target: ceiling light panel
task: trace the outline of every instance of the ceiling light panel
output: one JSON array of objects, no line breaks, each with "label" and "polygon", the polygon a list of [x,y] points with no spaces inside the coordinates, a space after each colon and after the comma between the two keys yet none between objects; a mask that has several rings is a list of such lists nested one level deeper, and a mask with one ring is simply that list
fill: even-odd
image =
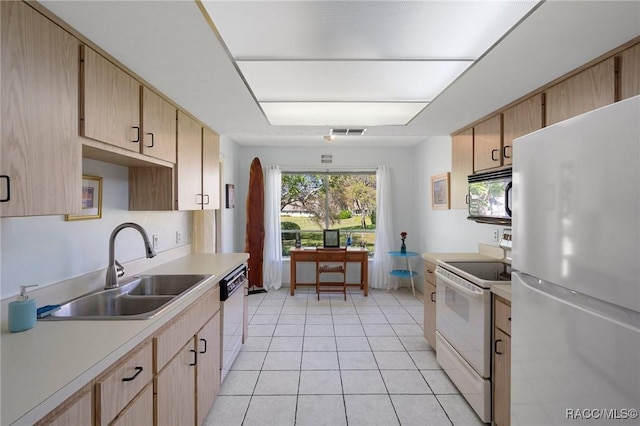
[{"label": "ceiling light panel", "polygon": [[427,103],[365,103],[351,102],[347,103],[325,102],[262,102],[261,106],[271,124],[276,125],[321,126],[342,126],[346,127],[355,126],[370,127],[374,126],[405,125],[427,105]]},{"label": "ceiling light panel", "polygon": [[258,101],[430,101],[445,87],[458,77],[472,62],[465,61],[305,61],[239,61],[238,65]]},{"label": "ceiling light panel", "polygon": [[455,1],[263,1],[202,1],[234,58],[239,59],[428,59],[477,59],[536,5],[538,1],[487,1],[477,0]]}]

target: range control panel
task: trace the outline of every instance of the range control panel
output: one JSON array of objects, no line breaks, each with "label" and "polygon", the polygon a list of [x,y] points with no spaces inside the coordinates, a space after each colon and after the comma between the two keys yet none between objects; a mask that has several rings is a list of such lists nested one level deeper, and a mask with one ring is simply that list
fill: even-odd
[{"label": "range control panel", "polygon": [[500,241],[499,246],[505,250],[505,258],[509,260],[511,260],[512,241],[512,230],[510,229],[504,229],[503,232],[502,237]]}]

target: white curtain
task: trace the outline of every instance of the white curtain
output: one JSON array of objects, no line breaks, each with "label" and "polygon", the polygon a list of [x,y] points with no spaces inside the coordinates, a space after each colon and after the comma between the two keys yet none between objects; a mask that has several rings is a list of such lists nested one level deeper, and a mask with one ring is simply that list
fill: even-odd
[{"label": "white curtain", "polygon": [[264,288],[268,290],[272,289],[277,290],[282,286],[282,248],[280,216],[281,184],[281,178],[282,174],[279,166],[267,166],[265,169],[265,206],[265,237],[263,255],[263,282]]},{"label": "white curtain", "polygon": [[[371,278],[371,287],[386,289],[391,281],[389,273],[392,261],[388,253],[393,248],[393,226],[392,207],[391,180],[389,166],[378,166],[376,178],[376,203],[377,207],[376,214],[376,229],[375,252],[373,258],[373,264]],[[394,279],[395,285],[397,289],[397,283]]]}]

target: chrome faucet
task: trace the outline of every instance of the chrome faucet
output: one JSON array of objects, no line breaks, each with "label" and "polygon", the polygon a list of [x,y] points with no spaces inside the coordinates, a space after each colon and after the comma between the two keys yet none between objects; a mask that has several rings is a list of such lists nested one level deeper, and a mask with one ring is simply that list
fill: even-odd
[{"label": "chrome faucet", "polygon": [[115,253],[115,241],[116,237],[120,231],[126,228],[134,228],[140,233],[144,241],[146,253],[146,257],[149,258],[156,256],[156,254],[145,230],[140,225],[130,222],[119,224],[114,230],[113,230],[109,240],[109,261],[106,274],[105,290],[119,287],[118,278],[124,276],[124,268],[115,258],[114,251]]}]

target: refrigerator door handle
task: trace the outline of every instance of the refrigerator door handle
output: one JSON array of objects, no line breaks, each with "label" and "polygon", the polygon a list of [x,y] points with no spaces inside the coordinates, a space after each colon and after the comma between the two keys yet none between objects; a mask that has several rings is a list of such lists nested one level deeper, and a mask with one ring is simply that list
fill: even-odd
[{"label": "refrigerator door handle", "polygon": [[513,184],[514,183],[510,182],[506,185],[505,190],[505,210],[508,216],[512,218],[512,211],[510,207],[509,208],[510,200],[510,194],[512,187]]}]

